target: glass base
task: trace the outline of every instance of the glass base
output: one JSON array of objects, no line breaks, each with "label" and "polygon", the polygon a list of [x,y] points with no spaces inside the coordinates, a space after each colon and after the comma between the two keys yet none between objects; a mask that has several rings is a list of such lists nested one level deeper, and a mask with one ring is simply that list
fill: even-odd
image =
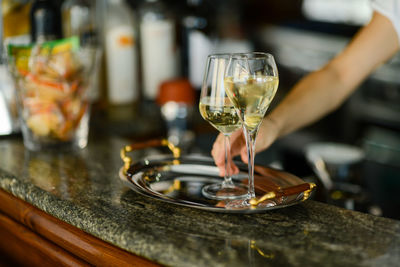
[{"label": "glass base", "polygon": [[248,190],[247,186],[243,185],[234,185],[236,184],[228,185],[223,185],[223,183],[219,183],[221,184],[211,184],[203,187],[202,190],[203,195],[207,198],[211,199],[222,200],[237,199],[241,199],[247,197],[248,191]]},{"label": "glass base", "polygon": [[[247,199],[239,199],[230,201],[225,204],[225,208],[234,210],[235,209],[247,209],[251,206],[250,202],[250,198],[245,198]],[[265,200],[257,205],[257,207],[265,208],[270,207],[276,206],[277,205],[275,201],[269,200]]]}]

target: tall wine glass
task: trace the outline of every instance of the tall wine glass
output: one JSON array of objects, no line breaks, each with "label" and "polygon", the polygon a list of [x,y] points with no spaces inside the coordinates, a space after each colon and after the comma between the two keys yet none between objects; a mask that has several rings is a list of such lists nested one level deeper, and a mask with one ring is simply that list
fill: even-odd
[{"label": "tall wine glass", "polygon": [[233,54],[226,68],[225,79],[225,86],[228,97],[232,102],[243,124],[243,129],[246,141],[248,156],[249,179],[248,180],[248,196],[242,201],[236,201],[229,203],[229,207],[246,207],[250,205],[249,200],[255,197],[254,182],[254,167],[255,147],[256,139],[259,127],[270,104],[277,90],[279,82],[277,67],[273,56],[267,53],[253,52],[249,53]]},{"label": "tall wine glass", "polygon": [[231,133],[241,128],[241,122],[233,105],[226,94],[224,83],[225,76],[225,70],[230,58],[230,54],[214,54],[208,56],[207,63],[202,86],[199,107],[202,117],[224,135],[225,151],[225,174],[223,182],[214,184],[206,185],[202,190],[204,196],[208,198],[221,200],[243,198],[247,196],[247,186],[240,184],[234,184],[230,174],[230,146],[229,141]]}]

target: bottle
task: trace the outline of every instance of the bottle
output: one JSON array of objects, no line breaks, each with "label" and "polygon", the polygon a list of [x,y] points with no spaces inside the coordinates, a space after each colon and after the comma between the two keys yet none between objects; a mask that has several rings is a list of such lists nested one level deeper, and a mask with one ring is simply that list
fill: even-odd
[{"label": "bottle", "polygon": [[165,8],[162,2],[158,0],[147,0],[139,7],[140,17],[140,37],[141,59],[142,72],[143,94],[146,99],[154,101],[157,96],[161,83],[167,80],[174,78],[176,74],[175,47],[175,28],[173,20],[167,15]]},{"label": "bottle", "polygon": [[62,37],[61,24],[61,17],[59,5],[55,1],[47,0],[35,0],[31,7],[30,13],[31,35],[31,42],[43,42],[51,40],[58,39]]},{"label": "bottle", "polygon": [[31,3],[26,1],[9,0],[7,1],[2,1],[0,8],[1,12],[0,16],[2,16],[0,19],[0,28],[1,38],[3,38],[3,42],[4,48],[8,44],[18,43],[23,44],[29,43],[30,39],[30,20],[29,16],[31,8]]},{"label": "bottle", "polygon": [[96,6],[94,0],[66,0],[61,6],[63,37],[79,36],[81,47],[85,48],[87,52],[93,54],[94,65],[90,87],[88,91],[88,97],[94,105],[100,100],[100,87],[99,76],[101,57],[101,51],[98,36],[98,31],[96,25]]},{"label": "bottle", "polygon": [[79,36],[81,41],[81,45],[97,45],[97,31],[95,25],[95,18],[96,20],[95,11],[95,6],[93,0],[66,0],[62,5],[62,21],[63,35],[64,37]]},{"label": "bottle", "polygon": [[138,90],[137,51],[133,12],[127,4],[122,0],[110,0],[107,10],[107,19],[105,22],[105,46],[106,60],[107,84],[108,102],[112,105],[117,105],[132,104],[137,100],[139,95]]},{"label": "bottle", "polygon": [[194,133],[191,129],[193,118],[193,114],[195,102],[195,92],[192,86],[188,80],[184,78],[179,78],[163,82],[160,86],[160,91],[155,102],[160,106],[161,115],[166,125],[166,131],[167,129],[166,137],[170,142],[184,150],[189,148],[194,140]]},{"label": "bottle", "polygon": [[30,17],[31,5],[30,1],[4,0],[0,2],[0,136],[16,133],[20,131],[20,125],[18,115],[16,88],[8,68],[7,61],[7,46],[10,44],[29,44],[30,40]]},{"label": "bottle", "polygon": [[206,60],[207,56],[212,53],[214,46],[213,36],[214,32],[213,22],[210,15],[210,9],[206,7],[202,0],[187,0],[185,14],[181,20],[181,64],[182,74],[184,77],[188,77],[193,86],[198,89],[201,87]]}]

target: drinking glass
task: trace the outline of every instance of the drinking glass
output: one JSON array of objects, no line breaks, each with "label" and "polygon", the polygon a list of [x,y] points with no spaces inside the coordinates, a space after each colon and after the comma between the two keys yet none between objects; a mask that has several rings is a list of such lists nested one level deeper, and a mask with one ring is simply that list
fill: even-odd
[{"label": "drinking glass", "polygon": [[232,207],[248,207],[250,199],[255,198],[254,182],[254,167],[255,147],[256,139],[259,127],[270,104],[277,90],[279,81],[277,68],[274,58],[271,54],[258,52],[246,53],[232,54],[227,67],[226,66],[225,83],[226,93],[233,104],[243,124],[243,130],[246,142],[248,157],[249,178],[248,181],[248,194],[244,200],[230,202],[227,206]]},{"label": "drinking glass", "polygon": [[34,151],[46,150],[65,151],[83,148],[87,145],[88,139],[90,108],[89,90],[92,80],[92,72],[97,51],[89,48],[82,48],[75,50],[67,50],[60,52],[38,52],[40,46],[36,46],[29,56],[9,57],[9,67],[13,77],[17,93],[18,107],[24,144],[27,149]]},{"label": "drinking glass", "polygon": [[224,179],[222,183],[211,184],[203,187],[202,191],[204,196],[208,198],[221,200],[228,199],[235,199],[242,198],[247,196],[247,186],[240,184],[234,184],[230,172],[230,146],[229,141],[231,133],[241,128],[241,122],[231,102],[227,96],[224,84],[225,70],[230,58],[230,54],[214,54],[208,56],[207,61],[206,69],[202,86],[199,107],[200,112],[203,118],[224,135],[225,157],[225,172]]}]

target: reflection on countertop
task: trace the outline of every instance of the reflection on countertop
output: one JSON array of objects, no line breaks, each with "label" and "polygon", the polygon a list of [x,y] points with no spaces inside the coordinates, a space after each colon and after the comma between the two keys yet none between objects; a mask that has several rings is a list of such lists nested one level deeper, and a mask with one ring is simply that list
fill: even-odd
[{"label": "reflection on countertop", "polygon": [[[143,197],[123,185],[119,180],[118,171],[121,166],[118,150],[126,144],[126,140],[108,138],[92,140],[87,148],[76,153],[55,154],[47,153],[30,153],[25,150],[20,138],[0,139],[0,152],[2,156],[0,163],[0,188],[30,203],[44,211],[99,238],[126,250],[159,263],[172,266],[307,266],[334,265],[357,266],[363,265],[374,266],[394,266],[400,262],[400,222],[351,211],[313,201],[307,201],[299,205],[260,214],[243,215],[214,213],[177,206]],[[137,151],[132,156],[136,159],[144,158],[146,151]]]}]

